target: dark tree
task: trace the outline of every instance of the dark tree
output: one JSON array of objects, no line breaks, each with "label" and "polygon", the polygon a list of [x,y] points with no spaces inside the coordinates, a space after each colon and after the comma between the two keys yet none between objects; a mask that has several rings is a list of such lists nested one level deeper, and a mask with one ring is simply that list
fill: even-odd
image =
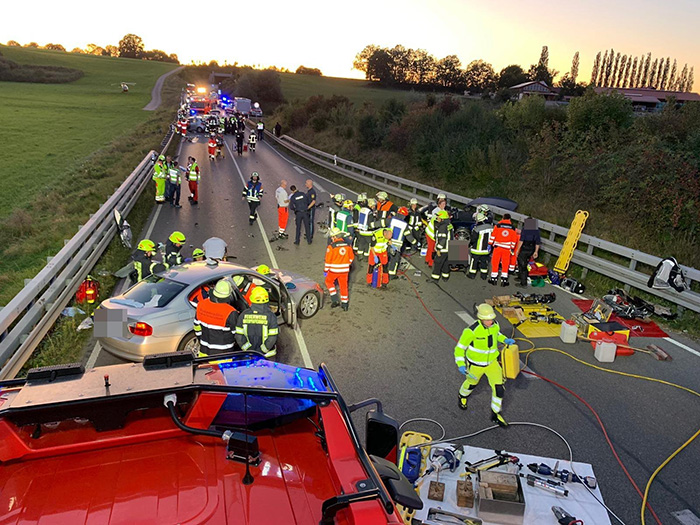
[{"label": "dark tree", "polygon": [[625,70],[623,79],[622,86],[626,88],[629,87],[629,79],[632,62],[632,57],[631,55],[627,57],[626,62]]},{"label": "dark tree", "polygon": [[623,81],[625,74],[627,62],[627,55],[622,55],[620,62],[619,70],[616,82],[615,87],[624,87]]},{"label": "dark tree", "polygon": [[490,92],[494,90],[496,86],[496,75],[492,65],[482,60],[476,60],[467,65],[464,75],[464,79],[468,89],[479,93],[486,92]]},{"label": "dark tree", "polygon": [[130,58],[140,58],[144,50],[144,45],[141,37],[133,34],[127,34],[119,41],[119,57]]},{"label": "dark tree", "polygon": [[658,59],[654,59],[653,63],[652,63],[649,75],[649,85],[648,87],[656,89],[656,80],[657,82],[656,74],[658,67]]},{"label": "dark tree", "polygon": [[528,81],[528,76],[520,65],[509,65],[500,71],[497,84],[499,88],[508,88]]},{"label": "dark tree", "polygon": [[439,84],[445,87],[454,88],[464,85],[464,77],[463,72],[461,69],[461,62],[456,55],[448,55],[448,56],[438,61],[436,68],[436,79]]},{"label": "dark tree", "polygon": [[641,76],[640,87],[648,87],[650,67],[651,57],[651,53],[649,52],[646,57],[644,61],[644,65],[643,72]]},{"label": "dark tree", "polygon": [[65,47],[60,44],[47,43],[44,47],[44,48],[48,50],[54,50],[61,51],[65,52],[66,51]]},{"label": "dark tree", "polygon": [[629,85],[630,88],[636,88],[637,86],[638,68],[638,57],[635,56],[634,59],[631,74]]},{"label": "dark tree", "polygon": [[610,87],[614,87],[617,84],[618,80],[617,81],[619,74],[619,68],[621,56],[620,52],[618,52],[615,59],[611,76],[610,83]]},{"label": "dark tree", "polygon": [[694,80],[694,68],[692,65],[689,71],[688,78],[686,84],[686,92],[691,92],[693,88]]},{"label": "dark tree", "polygon": [[615,54],[614,50],[615,49],[611,48],[605,70],[605,76],[603,84],[604,87],[609,87],[610,85],[612,73]]},{"label": "dark tree", "polygon": [[670,57],[667,57],[663,63],[663,72],[660,81],[660,88],[661,90],[665,90],[667,86],[670,66]]},{"label": "dark tree", "polygon": [[311,68],[300,65],[295,72],[295,74],[307,75],[314,76],[322,76],[322,71],[318,68]]},{"label": "dark tree", "polygon": [[577,51],[574,55],[572,60],[572,64],[570,74],[571,79],[575,84],[577,79],[579,70],[579,52]]},{"label": "dark tree", "polygon": [[676,80],[677,68],[677,61],[678,60],[674,59],[669,78],[668,83],[667,90],[671,91],[675,91],[676,89],[676,84],[677,78]]},{"label": "dark tree", "polygon": [[598,52],[594,61],[591,75],[591,79],[590,84],[596,86],[598,81],[598,77],[600,68],[601,58],[601,52]]}]

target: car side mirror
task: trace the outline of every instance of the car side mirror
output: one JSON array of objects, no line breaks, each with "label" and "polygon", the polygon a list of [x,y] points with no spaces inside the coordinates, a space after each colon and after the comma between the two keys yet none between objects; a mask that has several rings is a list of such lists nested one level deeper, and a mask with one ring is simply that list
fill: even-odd
[{"label": "car side mirror", "polygon": [[419,510],[423,508],[423,502],[417,493],[413,485],[398,468],[395,464],[382,458],[374,456],[369,456],[372,462],[393,501],[398,504],[410,509]]},{"label": "car side mirror", "polygon": [[368,454],[378,456],[396,463],[399,438],[399,425],[394,419],[379,411],[371,410],[366,414],[366,449]]}]

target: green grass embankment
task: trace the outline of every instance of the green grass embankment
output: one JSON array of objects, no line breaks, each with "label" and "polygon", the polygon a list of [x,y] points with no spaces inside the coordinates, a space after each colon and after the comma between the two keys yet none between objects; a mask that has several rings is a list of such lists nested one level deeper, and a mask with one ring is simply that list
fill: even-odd
[{"label": "green grass embankment", "polygon": [[[3,191],[0,195],[0,305],[4,305],[22,288],[24,279],[31,278],[45,265],[47,256],[55,255],[63,245],[63,240],[73,236],[78,226],[87,220],[124,180],[149,150],[157,148],[174,114],[182,82],[171,76],[166,83],[161,110],[150,112],[141,110],[150,100],[152,87],[159,76],[176,67],[172,64],[74,54],[43,50],[0,46],[3,56],[18,63],[64,66],[84,70],[85,77],[67,85],[0,82],[0,140],[3,145]],[[128,94],[122,94],[118,84],[123,81],[135,83]]]}]

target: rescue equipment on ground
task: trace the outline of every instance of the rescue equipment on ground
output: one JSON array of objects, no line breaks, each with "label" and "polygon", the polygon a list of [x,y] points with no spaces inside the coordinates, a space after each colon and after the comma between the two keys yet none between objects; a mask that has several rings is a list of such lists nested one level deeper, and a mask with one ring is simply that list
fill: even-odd
[{"label": "rescue equipment on ground", "polygon": [[690,288],[685,278],[684,272],[674,257],[669,257],[664,259],[659,263],[650,277],[647,284],[649,288],[662,289],[672,288],[680,293]]},{"label": "rescue equipment on ground", "polygon": [[75,295],[76,302],[81,303],[94,304],[99,294],[99,281],[94,280],[89,274],[79,287]]},{"label": "rescue equipment on ground", "polygon": [[558,259],[554,267],[554,271],[562,275],[564,275],[567,271],[583,229],[589,215],[588,211],[578,210],[572,223],[563,245]]}]

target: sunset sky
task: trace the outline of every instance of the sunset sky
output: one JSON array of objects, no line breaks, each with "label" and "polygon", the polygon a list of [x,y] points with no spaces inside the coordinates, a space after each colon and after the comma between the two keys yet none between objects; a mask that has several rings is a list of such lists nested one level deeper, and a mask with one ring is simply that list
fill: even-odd
[{"label": "sunset sky", "polygon": [[276,0],[238,3],[234,2],[155,1],[97,3],[90,1],[66,0],[62,2],[39,0],[30,3],[18,2],[4,3],[0,23],[0,44],[14,39],[23,44],[34,41],[40,44],[59,43],[70,49],[93,43],[100,45],[117,44],[125,33],[134,33],[141,36],[147,49],[158,49],[177,54],[181,62],[218,60],[260,66],[276,65],[294,70],[300,65],[320,68],[326,76],[361,77],[362,73],[352,70],[353,57],[368,43],[390,48],[397,44],[413,48],[423,48],[438,58],[451,54],[457,54],[464,65],[479,58],[492,63],[497,72],[513,62],[526,68],[538,60],[542,45],[549,45],[550,65],[562,73],[569,71],[573,54],[579,50],[581,59],[579,80],[589,82],[592,62],[598,50],[612,48],[625,54],[640,55],[650,51],[653,58],[669,56],[691,66],[700,65],[700,41],[697,37],[697,24],[700,19],[700,0],[561,0],[557,2],[531,3],[514,0],[491,2],[461,0],[403,1],[363,0],[348,2],[305,0],[296,2]]}]

